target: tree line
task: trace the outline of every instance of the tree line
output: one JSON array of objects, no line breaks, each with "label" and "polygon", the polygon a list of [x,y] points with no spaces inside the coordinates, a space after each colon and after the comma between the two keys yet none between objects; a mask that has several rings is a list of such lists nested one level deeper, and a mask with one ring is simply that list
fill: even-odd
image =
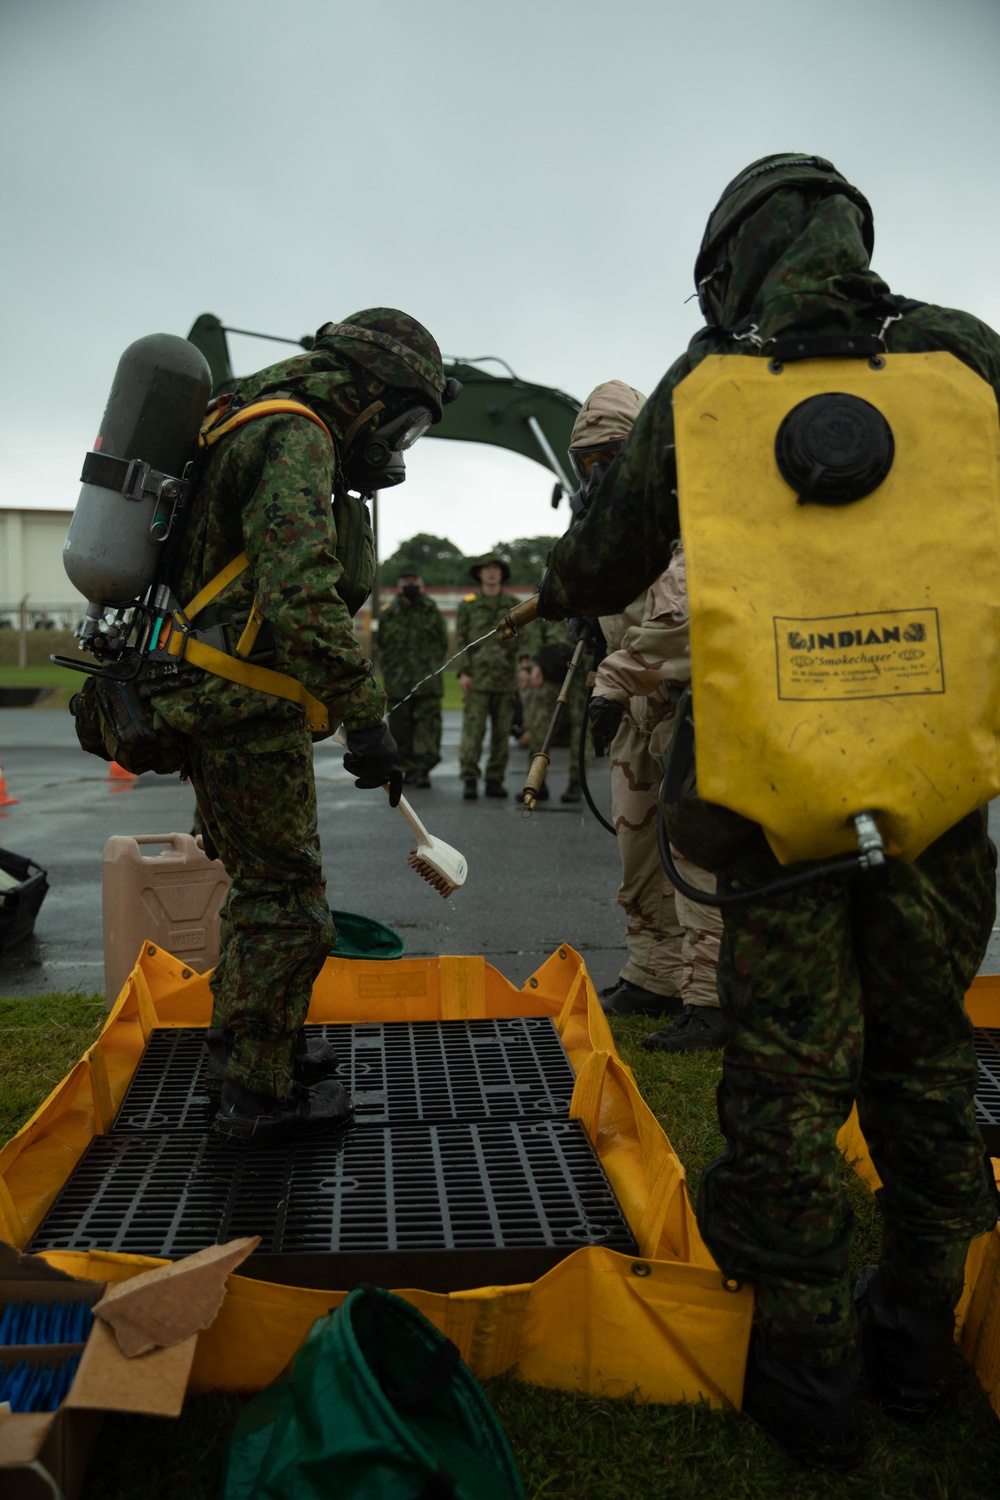
[{"label": "tree line", "polygon": [[[448,539],[420,533],[400,544],[393,554],[381,562],[382,583],[390,583],[399,564],[408,563],[417,567],[426,585],[431,586],[456,587],[470,584],[469,569],[481,554],[467,556]],[[553,536],[540,536],[496,543],[492,551],[506,559],[511,569],[511,583],[531,586],[538,583],[550,549],[557,539]]]}]

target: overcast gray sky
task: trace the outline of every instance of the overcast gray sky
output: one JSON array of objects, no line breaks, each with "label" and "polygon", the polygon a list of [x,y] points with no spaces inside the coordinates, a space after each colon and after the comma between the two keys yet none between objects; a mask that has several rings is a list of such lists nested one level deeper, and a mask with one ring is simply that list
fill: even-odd
[{"label": "overcast gray sky", "polygon": [[[556,0],[297,0],[278,7],[272,0],[0,0],[0,111],[6,227],[0,251],[4,293],[0,378],[0,506],[71,507],[121,349],[148,331],[186,333],[197,313],[212,310],[228,324],[297,336],[370,304],[396,305],[424,321],[450,356],[502,355],[524,378],[560,386],[581,400],[597,382],[616,376],[649,392],[699,324],[690,271],[706,218],[723,186],[749,160],[779,150],[825,154],[870,197],[876,221],[875,265],[896,291],[969,310],[1000,327],[998,168],[1000,157],[1000,0]],[[382,497],[382,553],[419,529],[447,536],[470,553],[503,538],[563,529],[568,512],[550,510],[551,475],[528,460],[487,448],[424,439],[409,458],[409,482]],[[282,349],[236,337],[231,344],[238,374],[270,364]]]}]

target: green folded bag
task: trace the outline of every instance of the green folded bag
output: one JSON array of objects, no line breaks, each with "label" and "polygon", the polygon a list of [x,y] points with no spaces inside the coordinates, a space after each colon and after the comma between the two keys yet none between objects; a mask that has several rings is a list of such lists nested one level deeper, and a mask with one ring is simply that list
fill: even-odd
[{"label": "green folded bag", "polygon": [[331,955],[352,959],[375,959],[387,960],[400,958],[405,950],[404,940],[394,929],[374,919],[350,912],[330,909],[337,931],[337,937]]},{"label": "green folded bag", "polygon": [[526,1500],[511,1449],[488,1401],[454,1345],[414,1308],[391,1292],[366,1286],[354,1290],[336,1312],[315,1322],[289,1369],[252,1400],[238,1418],[225,1458],[220,1500],[438,1500]]}]

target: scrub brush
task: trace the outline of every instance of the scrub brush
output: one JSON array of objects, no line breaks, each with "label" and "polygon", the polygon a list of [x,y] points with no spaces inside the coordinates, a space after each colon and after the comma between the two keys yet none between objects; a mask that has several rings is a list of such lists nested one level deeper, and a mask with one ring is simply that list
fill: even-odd
[{"label": "scrub brush", "polygon": [[417,840],[417,847],[408,854],[407,863],[446,899],[465,883],[468,867],[464,855],[442,840],[429,833],[405,798],[401,797],[398,806]]},{"label": "scrub brush", "polygon": [[[465,883],[468,869],[466,858],[452,846],[428,832],[406,799],[401,796],[397,808],[407,822],[417,841],[417,845],[408,856],[406,863],[446,899]],[[347,748],[342,732],[339,728],[333,737],[338,743]]]}]

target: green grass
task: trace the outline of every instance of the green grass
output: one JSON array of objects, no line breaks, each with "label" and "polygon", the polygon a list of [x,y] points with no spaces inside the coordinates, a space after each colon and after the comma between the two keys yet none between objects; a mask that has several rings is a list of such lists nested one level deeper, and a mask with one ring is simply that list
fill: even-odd
[{"label": "green grass", "polygon": [[[864,1464],[847,1476],[808,1474],[790,1462],[747,1419],[700,1406],[665,1407],[606,1401],[530,1387],[508,1378],[486,1382],[486,1390],[509,1437],[523,1477],[528,1500],[832,1500],[996,1500],[1000,1467],[1000,1425],[968,1367],[959,1360],[949,1408],[932,1422],[913,1427],[893,1423],[872,1405],[865,1408],[871,1444]],[[238,1396],[189,1399],[180,1421],[111,1415],[103,1425],[83,1500],[213,1500],[224,1443],[243,1402]],[[98,1032],[105,1013],[100,996],[55,996],[0,1001],[0,1138],[16,1130]],[[719,1074],[719,1054],[670,1057],[642,1052],[640,1042],[657,1021],[614,1021],[619,1048],[687,1166],[693,1193],[701,1171],[721,1145],[712,1097]],[[879,1226],[876,1201],[845,1165],[844,1176],[857,1218],[855,1266],[866,1264],[877,1251]]]},{"label": "green grass", "polygon": [[0,1141],[4,1141],[16,1132],[99,1034],[107,1015],[104,999],[98,995],[65,995],[51,994],[32,998],[0,999]]}]

